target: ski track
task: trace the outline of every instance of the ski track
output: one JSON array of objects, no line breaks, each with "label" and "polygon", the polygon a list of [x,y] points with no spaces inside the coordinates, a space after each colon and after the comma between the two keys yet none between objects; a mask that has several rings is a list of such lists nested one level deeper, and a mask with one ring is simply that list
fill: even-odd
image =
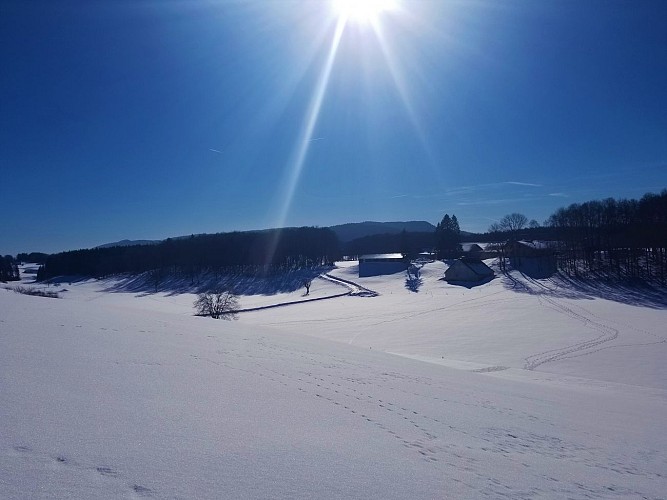
[{"label": "ski track", "polygon": [[[524,368],[531,371],[544,364],[586,355],[602,350],[602,348],[595,349],[603,344],[616,340],[620,334],[620,330],[605,322],[600,318],[581,306],[567,305],[548,295],[553,292],[550,288],[538,281],[529,278],[522,274],[523,282],[507,273],[505,275],[515,289],[521,289],[525,292],[535,296],[542,307],[547,308],[580,322],[586,327],[599,333],[596,337],[560,348],[543,351],[524,358]],[[537,291],[534,287],[540,288]]]},{"label": "ski track", "polygon": [[[319,354],[275,344],[262,337],[258,347],[244,351],[217,351],[221,355],[233,354],[232,362],[207,358],[201,360],[241,372],[301,393],[331,405],[337,411],[349,413],[365,425],[372,426],[382,438],[391,440],[429,466],[441,468],[448,479],[466,486],[481,496],[497,498],[532,498],[539,496],[565,495],[569,498],[600,498],[632,496],[642,497],[643,493],[624,486],[624,476],[642,477],[649,481],[664,481],[663,474],[645,469],[638,459],[609,454],[609,451],[560,438],[558,427],[546,417],[505,406],[497,401],[482,400],[462,391],[454,391],[456,398],[442,398],[438,396],[447,390],[451,395],[452,389],[425,377],[416,377],[394,372],[379,372],[368,378],[366,367],[335,356],[324,359]],[[589,469],[591,474],[612,472],[619,477],[616,483],[602,487],[567,482],[564,478],[549,477],[531,472],[534,460],[566,461]],[[535,488],[528,491],[517,490],[509,480],[489,476],[486,454],[501,455],[521,470],[523,474],[534,477],[533,483],[541,483],[546,479],[553,489]],[[476,426],[459,416],[459,415],[484,412],[496,415],[499,427]],[[288,364],[279,361],[298,357],[313,370],[290,370]],[[648,454],[661,455],[657,450],[645,450]],[[277,361],[277,367],[267,366],[270,361]],[[511,422],[511,426],[503,427],[500,422]],[[367,374],[360,377],[355,369]],[[256,357],[257,350],[266,356]]]}]

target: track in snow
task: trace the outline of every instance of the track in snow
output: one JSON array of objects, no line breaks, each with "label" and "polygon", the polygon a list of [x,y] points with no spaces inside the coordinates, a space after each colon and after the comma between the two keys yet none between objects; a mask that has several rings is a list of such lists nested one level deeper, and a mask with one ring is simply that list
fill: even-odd
[{"label": "track in snow", "polygon": [[[542,307],[548,308],[565,315],[584,324],[584,326],[598,333],[597,337],[560,348],[545,351],[528,356],[524,360],[524,369],[533,370],[539,366],[548,363],[592,353],[597,351],[598,346],[617,339],[619,335],[618,329],[603,322],[589,311],[579,306],[569,306],[549,296],[551,290],[539,282],[535,282],[521,273],[522,278],[531,283],[521,281],[506,272],[505,276],[511,283],[513,288],[519,289],[535,296]],[[539,285],[539,289],[532,288],[529,284]]]}]

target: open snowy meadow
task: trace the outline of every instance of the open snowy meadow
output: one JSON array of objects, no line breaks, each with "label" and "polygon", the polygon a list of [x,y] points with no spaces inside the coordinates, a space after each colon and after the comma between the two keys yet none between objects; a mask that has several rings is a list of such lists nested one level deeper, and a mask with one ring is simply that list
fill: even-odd
[{"label": "open snowy meadow", "polygon": [[[303,289],[239,296],[243,311],[235,322],[193,316],[194,294],[129,286],[130,278],[63,281],[49,286],[61,299],[27,296],[0,288],[0,499],[117,498],[213,499],[228,498],[362,498],[366,499],[479,498],[667,498],[667,299],[664,290],[571,282],[561,276],[536,281],[514,271],[471,289],[443,282],[444,263],[426,263],[418,276],[393,275],[359,279],[357,263],[344,263],[313,282],[308,298]],[[43,288],[26,275],[22,286]]]}]

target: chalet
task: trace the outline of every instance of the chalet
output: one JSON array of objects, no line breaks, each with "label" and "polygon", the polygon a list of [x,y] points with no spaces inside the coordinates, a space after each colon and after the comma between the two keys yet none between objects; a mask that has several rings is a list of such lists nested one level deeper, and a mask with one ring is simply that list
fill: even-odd
[{"label": "chalet", "polygon": [[366,277],[392,274],[406,271],[408,267],[408,260],[404,258],[401,253],[392,253],[388,254],[378,254],[364,255],[359,258],[359,277]]},{"label": "chalet", "polygon": [[466,257],[454,261],[445,272],[444,278],[449,282],[480,282],[491,278],[494,274],[493,270],[486,265],[481,260],[473,258]]}]

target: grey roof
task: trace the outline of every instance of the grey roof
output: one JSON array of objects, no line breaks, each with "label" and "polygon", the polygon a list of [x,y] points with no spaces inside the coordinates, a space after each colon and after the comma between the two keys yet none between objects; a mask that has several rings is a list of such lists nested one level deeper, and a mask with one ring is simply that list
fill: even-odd
[{"label": "grey roof", "polygon": [[476,274],[480,276],[486,276],[494,272],[486,264],[479,260],[471,259],[461,259],[461,262],[469,268]]}]

